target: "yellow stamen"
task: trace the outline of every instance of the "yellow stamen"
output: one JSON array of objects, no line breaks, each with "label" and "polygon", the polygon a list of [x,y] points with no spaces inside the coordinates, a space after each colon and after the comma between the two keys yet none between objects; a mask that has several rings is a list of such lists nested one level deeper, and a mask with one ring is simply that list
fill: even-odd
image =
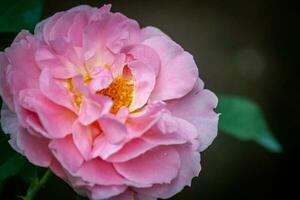
[{"label": "yellow stamen", "polygon": [[134,86],[132,78],[129,79],[129,80],[124,77],[118,77],[114,79],[114,80],[109,86],[109,87],[100,91],[99,94],[101,94],[107,96],[111,98],[113,102],[113,105],[111,109],[111,112],[115,114],[116,113],[117,113],[119,109],[123,106],[129,107],[132,101],[134,92]]},{"label": "yellow stamen", "polygon": [[66,80],[66,86],[69,91],[74,95],[74,103],[78,109],[79,107],[80,109],[80,106],[83,100],[83,95],[75,88],[71,78],[70,78]]}]

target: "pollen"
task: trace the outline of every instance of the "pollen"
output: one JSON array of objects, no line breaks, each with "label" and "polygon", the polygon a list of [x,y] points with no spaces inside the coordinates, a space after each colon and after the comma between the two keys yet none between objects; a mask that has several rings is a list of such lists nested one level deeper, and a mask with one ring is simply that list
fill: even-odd
[{"label": "pollen", "polygon": [[66,85],[67,89],[71,92],[73,96],[73,100],[76,107],[79,108],[80,108],[81,104],[83,100],[83,95],[75,88],[71,78],[66,80]]},{"label": "pollen", "polygon": [[111,113],[117,113],[120,108],[124,106],[128,107],[131,105],[133,98],[134,90],[134,86],[132,78],[128,79],[124,76],[120,77],[116,77],[113,82],[109,85],[109,87],[98,92],[101,94],[107,96],[111,98],[113,102],[113,105],[111,109]]}]

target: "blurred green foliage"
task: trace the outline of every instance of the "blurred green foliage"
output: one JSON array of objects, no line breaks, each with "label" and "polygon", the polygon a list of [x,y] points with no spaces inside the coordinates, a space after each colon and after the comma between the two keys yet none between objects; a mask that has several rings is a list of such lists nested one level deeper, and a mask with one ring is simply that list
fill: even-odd
[{"label": "blurred green foliage", "polygon": [[273,136],[270,130],[264,117],[263,113],[259,107],[256,103],[248,99],[240,97],[232,96],[220,96],[219,101],[217,112],[221,113],[219,125],[219,129],[241,140],[252,140],[262,145],[266,148],[273,152],[279,152],[282,150],[280,145]]},{"label": "blurred green foliage", "polygon": [[37,23],[38,23],[42,14],[43,2],[43,0],[1,0],[0,7],[0,32],[18,32],[23,29],[31,30],[32,31]]}]

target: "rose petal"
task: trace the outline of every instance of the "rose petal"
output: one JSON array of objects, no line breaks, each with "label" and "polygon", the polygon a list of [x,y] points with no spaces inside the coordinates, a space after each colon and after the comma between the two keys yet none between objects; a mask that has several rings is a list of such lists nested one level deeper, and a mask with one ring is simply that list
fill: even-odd
[{"label": "rose petal", "polygon": [[136,158],[123,163],[114,163],[114,165],[119,174],[120,174],[127,179],[139,183],[147,184],[162,183],[169,183],[177,176],[180,165],[180,158],[177,152],[171,147],[166,146],[164,147],[158,147],[154,149],[149,151],[143,155]]},{"label": "rose petal", "polygon": [[43,167],[48,167],[50,164],[52,160],[52,155],[48,147],[49,141],[49,140],[43,138],[39,138],[31,135],[26,130],[21,128],[17,136],[17,143],[19,148],[22,149],[29,161],[36,165]]},{"label": "rose petal", "polygon": [[141,62],[135,61],[134,61],[128,64],[128,65],[134,78],[134,93],[133,100],[129,108],[130,111],[133,111],[139,108],[146,104],[155,84],[155,74],[153,70],[146,65]]},{"label": "rose petal", "polygon": [[174,42],[164,37],[154,37],[144,41],[143,43],[148,46],[154,49],[160,57],[161,61],[161,67],[159,75],[156,81],[155,87],[151,95],[150,99],[155,100],[167,100],[179,98],[184,96],[191,91],[197,79],[198,75],[198,70],[193,58],[189,53],[184,51],[181,47]]},{"label": "rose petal", "polygon": [[95,159],[87,162],[85,162],[76,174],[76,176],[80,176],[84,181],[88,181],[88,182],[100,185],[108,186],[111,185],[121,185],[125,184],[125,179],[119,175],[113,167],[111,163],[106,162],[99,158]]},{"label": "rose petal", "polygon": [[43,96],[39,90],[33,89],[29,89],[21,91],[20,98],[21,104],[25,108],[32,111],[37,113],[42,124],[49,134],[48,138],[62,138],[71,133],[72,131],[72,125],[76,118],[75,114],[68,110],[64,108],[53,103]]},{"label": "rose petal", "polygon": [[74,173],[79,170],[84,161],[84,160],[80,153],[74,144],[72,137],[73,136],[68,136],[65,138],[52,140],[49,145],[49,147],[58,161],[62,164],[63,167],[69,171],[69,172]]},{"label": "rose petal", "polygon": [[213,110],[217,105],[217,97],[211,92],[207,90],[203,90],[203,83],[199,80],[194,89],[186,97],[177,100],[169,101],[167,106],[170,111],[176,116],[184,119],[191,123],[196,127],[199,134],[200,144],[200,150],[202,151],[210,145],[217,134],[218,122],[218,115]]},{"label": "rose petal", "polygon": [[134,189],[139,193],[141,193],[146,195],[153,196],[160,198],[167,199],[171,197],[182,190],[186,185],[191,185],[192,178],[196,176],[200,173],[201,168],[200,163],[200,154],[196,152],[189,146],[177,146],[176,149],[180,157],[181,162],[181,166],[177,178],[172,181],[171,184],[157,184],[149,188],[144,188]]}]

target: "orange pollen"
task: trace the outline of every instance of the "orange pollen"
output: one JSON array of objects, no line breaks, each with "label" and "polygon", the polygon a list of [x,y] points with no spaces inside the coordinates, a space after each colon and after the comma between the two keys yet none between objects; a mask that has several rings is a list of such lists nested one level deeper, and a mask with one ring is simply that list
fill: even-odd
[{"label": "orange pollen", "polygon": [[107,96],[111,98],[113,102],[113,105],[111,109],[111,112],[115,114],[116,113],[117,113],[120,108],[124,106],[129,107],[132,102],[133,97],[134,93],[134,86],[132,78],[130,80],[126,79],[123,75],[123,77],[119,77],[115,78],[113,82],[109,85],[109,87],[98,92],[101,94]]}]

